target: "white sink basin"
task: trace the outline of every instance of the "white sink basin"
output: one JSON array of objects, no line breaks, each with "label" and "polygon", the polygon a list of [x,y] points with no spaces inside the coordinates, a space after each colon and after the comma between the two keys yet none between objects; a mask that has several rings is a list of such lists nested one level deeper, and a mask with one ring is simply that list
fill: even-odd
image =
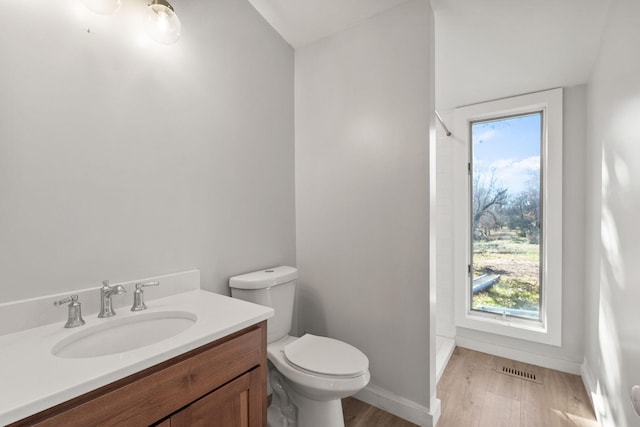
[{"label": "white sink basin", "polygon": [[55,356],[63,358],[89,358],[110,355],[125,352],[156,343],[174,336],[184,331],[194,325],[197,319],[195,314],[185,311],[161,311],[157,312],[139,313],[126,317],[109,319],[98,325],[79,330],[74,334],[60,341],[52,347],[52,352]]}]

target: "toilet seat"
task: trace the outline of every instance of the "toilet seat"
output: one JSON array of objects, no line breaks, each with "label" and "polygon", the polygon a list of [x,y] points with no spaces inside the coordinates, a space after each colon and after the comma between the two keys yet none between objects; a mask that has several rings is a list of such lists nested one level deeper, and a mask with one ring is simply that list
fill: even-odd
[{"label": "toilet seat", "polygon": [[[361,390],[369,383],[370,375],[368,368],[359,374],[344,376],[313,372],[290,362],[285,354],[285,348],[302,338],[287,336],[279,340],[267,344],[267,354],[270,364],[284,376],[288,384],[299,393],[311,399],[319,401],[325,401],[347,397]],[[368,366],[368,359],[363,355],[365,359],[364,366]]]},{"label": "toilet seat", "polygon": [[283,347],[283,352],[286,360],[295,367],[315,375],[343,378],[351,378],[363,375],[369,369],[368,359],[361,351],[347,343],[327,337],[321,337],[306,333],[304,336]]}]

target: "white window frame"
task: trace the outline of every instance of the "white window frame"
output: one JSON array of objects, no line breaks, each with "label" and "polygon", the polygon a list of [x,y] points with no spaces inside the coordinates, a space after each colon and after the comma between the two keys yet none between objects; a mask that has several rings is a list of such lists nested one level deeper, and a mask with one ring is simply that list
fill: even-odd
[{"label": "white window frame", "polygon": [[[456,108],[455,116],[453,204],[454,208],[454,246],[455,314],[456,326],[556,346],[561,346],[562,312],[562,193],[563,91],[559,88]],[[470,202],[470,181],[468,175],[470,156],[471,123],[475,122],[524,114],[543,111],[541,159],[542,175],[541,202],[542,206],[541,271],[542,283],[540,321],[473,311],[470,306],[471,276],[467,273],[471,261]]]}]

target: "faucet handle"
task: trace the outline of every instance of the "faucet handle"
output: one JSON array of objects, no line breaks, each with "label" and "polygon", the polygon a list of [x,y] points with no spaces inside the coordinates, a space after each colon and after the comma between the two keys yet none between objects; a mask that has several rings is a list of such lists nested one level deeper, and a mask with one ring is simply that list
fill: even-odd
[{"label": "faucet handle", "polygon": [[158,286],[159,286],[160,283],[157,281],[153,282],[139,282],[135,284],[136,290],[142,290],[143,287]]},{"label": "faucet handle", "polygon": [[62,305],[70,302],[77,301],[78,301],[78,297],[77,295],[74,295],[70,296],[58,301],[54,301],[53,305],[56,306]]},{"label": "faucet handle", "polygon": [[102,283],[103,286],[109,286],[110,281],[108,280],[103,280]]},{"label": "faucet handle", "polygon": [[139,282],[135,284],[134,301],[132,306],[131,311],[142,311],[148,308],[144,302],[144,292],[143,288],[153,286],[159,286],[159,282]]},{"label": "faucet handle", "polygon": [[78,300],[78,295],[72,295],[68,297],[58,301],[53,302],[54,306],[57,306],[69,303],[68,308],[68,318],[64,328],[72,328],[86,324],[82,317],[81,310],[81,304]]}]

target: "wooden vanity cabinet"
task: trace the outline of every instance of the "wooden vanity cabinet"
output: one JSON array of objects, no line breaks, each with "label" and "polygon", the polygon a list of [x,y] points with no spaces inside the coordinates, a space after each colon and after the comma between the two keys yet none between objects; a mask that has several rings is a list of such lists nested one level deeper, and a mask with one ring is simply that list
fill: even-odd
[{"label": "wooden vanity cabinet", "polygon": [[115,426],[194,427],[202,426],[239,427],[266,427],[266,321],[258,324],[149,368],[17,422],[10,426],[66,426]]},{"label": "wooden vanity cabinet", "polygon": [[[259,386],[260,382],[258,370],[252,370],[215,391],[207,395],[170,417],[168,427],[208,427],[212,426],[231,427],[245,427],[262,426],[257,421],[250,418],[250,414],[261,410],[260,399],[251,399],[252,390]],[[252,408],[252,404],[257,406]]]}]

